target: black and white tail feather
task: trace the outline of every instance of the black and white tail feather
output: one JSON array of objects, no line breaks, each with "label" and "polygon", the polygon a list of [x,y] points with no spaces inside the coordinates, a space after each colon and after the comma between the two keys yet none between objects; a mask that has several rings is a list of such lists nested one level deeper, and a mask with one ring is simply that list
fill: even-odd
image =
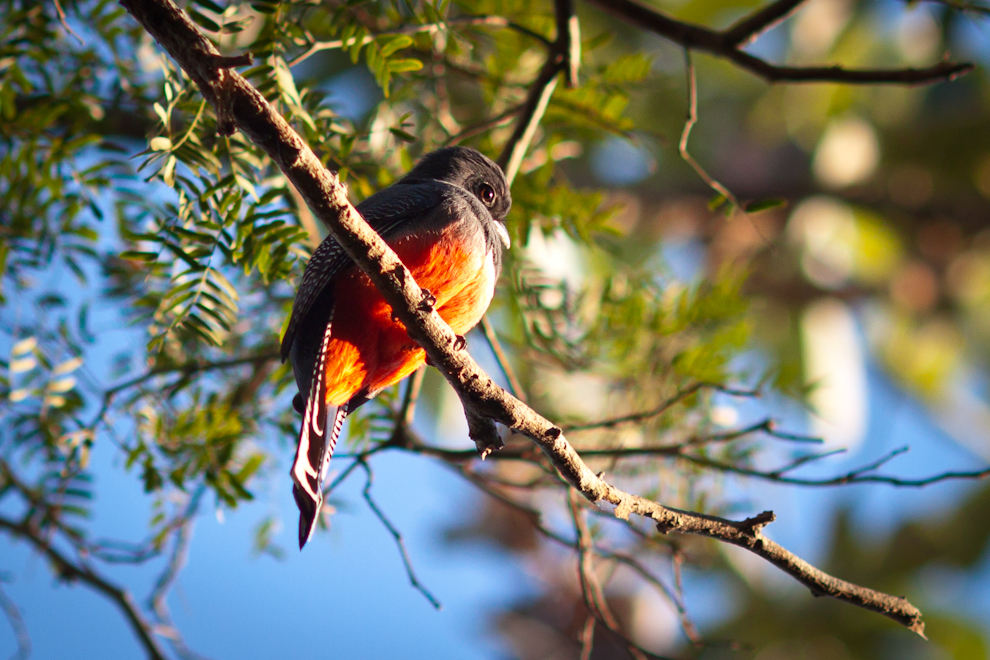
[{"label": "black and white tail feather", "polygon": [[305,402],[301,432],[291,475],[294,482],[293,495],[300,511],[299,528],[299,548],[303,548],[315,529],[323,503],[323,484],[335,446],[348,410],[347,404],[331,408],[327,404],[326,362],[331,333],[332,323],[327,323],[322,343],[314,365],[308,395]]}]

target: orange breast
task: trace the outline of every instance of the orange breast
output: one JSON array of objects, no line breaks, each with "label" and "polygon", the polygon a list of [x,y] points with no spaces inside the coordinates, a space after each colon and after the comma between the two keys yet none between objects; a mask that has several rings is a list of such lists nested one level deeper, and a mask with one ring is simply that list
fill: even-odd
[{"label": "orange breast", "polygon": [[[424,363],[425,353],[408,335],[403,323],[392,319],[392,310],[368,278],[355,266],[336,279],[335,304],[327,364],[328,405],[342,405],[363,388],[374,391],[390,386],[409,375]],[[478,323],[490,303],[494,291],[495,275],[491,254],[465,250],[449,229],[439,235],[405,237],[391,245],[422,288],[427,289],[437,298],[437,311],[458,335],[463,334]],[[483,246],[483,240],[471,242]]]}]

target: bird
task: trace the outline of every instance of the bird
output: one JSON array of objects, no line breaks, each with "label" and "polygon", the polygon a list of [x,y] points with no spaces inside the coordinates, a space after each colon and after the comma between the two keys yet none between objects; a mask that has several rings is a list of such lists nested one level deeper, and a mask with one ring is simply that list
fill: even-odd
[{"label": "bird", "polygon": [[[384,389],[400,381],[424,364],[427,357],[366,275],[352,261],[333,237],[328,235],[311,255],[303,274],[281,344],[281,361],[290,360],[298,391],[292,407],[303,416],[291,474],[294,498],[299,510],[299,546],[301,551],[314,531],[323,502],[323,483],[345,417]],[[490,304],[502,264],[502,252],[512,243],[504,221],[511,207],[509,185],[499,166],[475,149],[454,145],[425,154],[403,178],[362,201],[355,208],[394,250],[438,312],[460,339],[480,321]]]}]

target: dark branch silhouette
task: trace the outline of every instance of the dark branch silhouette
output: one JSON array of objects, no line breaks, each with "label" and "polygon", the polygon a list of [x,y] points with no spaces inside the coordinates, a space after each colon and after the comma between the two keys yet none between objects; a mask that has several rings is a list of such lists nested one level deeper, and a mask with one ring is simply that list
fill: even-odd
[{"label": "dark branch silhouette", "polygon": [[741,49],[743,45],[784,18],[800,4],[802,0],[781,0],[755,12],[724,31],[719,31],[673,19],[654,9],[630,0],[587,0],[591,4],[623,21],[653,32],[689,50],[699,50],[730,61],[739,67],[757,75],[769,82],[832,82],[850,84],[896,84],[901,85],[926,84],[952,79],[970,72],[974,67],[973,63],[940,62],[926,68],[864,69],[849,69],[838,65],[811,67],[795,67],[774,65]]}]

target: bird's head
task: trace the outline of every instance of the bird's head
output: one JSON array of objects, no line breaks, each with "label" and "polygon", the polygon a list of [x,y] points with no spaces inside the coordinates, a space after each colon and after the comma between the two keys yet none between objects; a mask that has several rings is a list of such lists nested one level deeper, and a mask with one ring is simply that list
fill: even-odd
[{"label": "bird's head", "polygon": [[510,244],[509,236],[504,223],[512,204],[508,184],[502,170],[495,162],[476,150],[461,146],[454,146],[440,149],[424,155],[405,178],[409,180],[424,179],[434,179],[460,186],[475,195],[488,210],[495,221],[495,228],[504,246],[508,248]]}]

